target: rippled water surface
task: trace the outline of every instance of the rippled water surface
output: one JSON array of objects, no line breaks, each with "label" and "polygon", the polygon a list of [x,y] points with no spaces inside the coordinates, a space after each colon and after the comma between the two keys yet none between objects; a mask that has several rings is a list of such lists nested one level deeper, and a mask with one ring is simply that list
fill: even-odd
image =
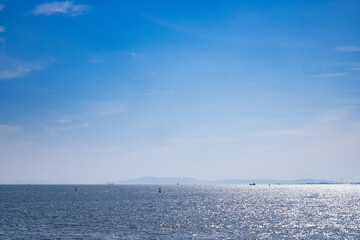
[{"label": "rippled water surface", "polygon": [[89,185],[77,186],[78,191],[74,192],[74,186],[6,185],[0,185],[0,239],[242,239],[253,237],[260,239],[360,239],[360,185],[271,185],[247,186],[243,185],[223,186],[161,186],[162,192],[158,193],[158,186],[138,185],[101,186]]}]

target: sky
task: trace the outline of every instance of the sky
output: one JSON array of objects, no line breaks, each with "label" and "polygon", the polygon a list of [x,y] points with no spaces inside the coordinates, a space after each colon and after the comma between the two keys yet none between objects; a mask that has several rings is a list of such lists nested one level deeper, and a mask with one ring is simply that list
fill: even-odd
[{"label": "sky", "polygon": [[162,177],[190,177],[206,180],[235,179],[285,179],[311,178],[341,181],[360,181],[360,2],[344,0],[318,1],[237,1],[176,1],[97,1],[93,0],[53,1],[0,0],[0,183],[105,183],[147,176]]}]

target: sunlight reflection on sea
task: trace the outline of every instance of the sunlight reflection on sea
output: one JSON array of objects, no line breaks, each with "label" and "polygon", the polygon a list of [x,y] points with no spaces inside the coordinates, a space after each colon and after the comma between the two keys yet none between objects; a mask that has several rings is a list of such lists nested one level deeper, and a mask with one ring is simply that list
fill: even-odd
[{"label": "sunlight reflection on sea", "polygon": [[83,185],[77,186],[78,191],[74,192],[74,186],[66,185],[51,186],[31,185],[0,185],[0,239],[169,239],[242,239],[254,236],[258,239],[360,239],[360,185],[270,185],[247,186],[243,185],[210,186],[202,185],[182,185],[178,186],[162,185],[162,193],[158,192],[158,185],[119,185],[109,186]]}]

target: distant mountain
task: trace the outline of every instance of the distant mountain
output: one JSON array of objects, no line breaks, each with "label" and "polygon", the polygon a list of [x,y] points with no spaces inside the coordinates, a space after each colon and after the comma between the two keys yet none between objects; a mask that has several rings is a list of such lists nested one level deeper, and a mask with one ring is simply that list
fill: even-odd
[{"label": "distant mountain", "polygon": [[285,180],[280,180],[258,179],[238,179],[222,180],[212,181],[200,180],[192,178],[183,178],[179,177],[171,178],[162,178],[146,176],[148,177],[145,177],[134,179],[116,182],[113,184],[178,184],[176,183],[188,185],[195,184],[247,184],[251,183],[262,184],[338,184],[339,182],[328,180],[307,179]]}]

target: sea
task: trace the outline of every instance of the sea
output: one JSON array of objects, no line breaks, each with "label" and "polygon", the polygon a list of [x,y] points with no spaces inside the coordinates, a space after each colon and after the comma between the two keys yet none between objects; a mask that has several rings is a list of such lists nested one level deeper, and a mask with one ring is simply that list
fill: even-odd
[{"label": "sea", "polygon": [[254,186],[244,185],[0,185],[0,239],[142,239],[292,239],[360,239],[360,185],[350,184],[325,185],[258,185]]}]

